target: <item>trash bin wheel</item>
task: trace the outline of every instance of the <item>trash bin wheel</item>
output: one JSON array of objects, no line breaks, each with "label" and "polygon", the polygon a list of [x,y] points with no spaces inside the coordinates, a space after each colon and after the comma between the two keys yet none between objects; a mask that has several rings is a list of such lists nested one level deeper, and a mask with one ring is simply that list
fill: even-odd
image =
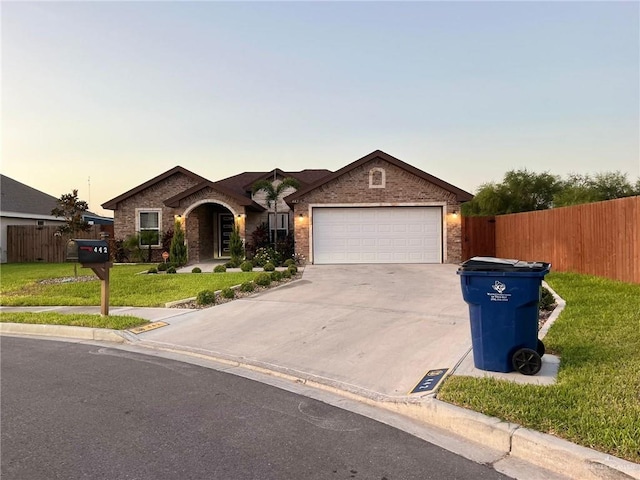
[{"label": "trash bin wheel", "polygon": [[535,375],[540,371],[542,364],[541,357],[535,350],[527,348],[519,348],[512,356],[512,364],[515,370],[524,375]]},{"label": "trash bin wheel", "polygon": [[544,355],[546,351],[544,343],[539,339],[537,341],[536,351],[540,357],[544,356]]}]

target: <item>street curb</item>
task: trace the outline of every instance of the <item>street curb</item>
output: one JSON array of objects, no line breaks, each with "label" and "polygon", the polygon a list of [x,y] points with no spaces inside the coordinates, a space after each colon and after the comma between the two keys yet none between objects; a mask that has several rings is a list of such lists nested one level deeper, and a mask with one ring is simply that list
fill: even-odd
[{"label": "street curb", "polygon": [[442,429],[500,452],[504,455],[519,459],[533,465],[576,480],[640,480],[640,465],[590,449],[550,435],[527,429],[521,426],[438,400],[430,396],[399,399],[382,395],[366,396],[361,392],[349,391],[338,383],[304,374],[290,369],[277,370],[275,366],[266,366],[248,363],[230,358],[217,357],[209,353],[179,349],[169,345],[155,345],[142,341],[125,331],[81,327],[0,323],[0,334],[29,335],[74,338],[78,339],[130,344],[142,347],[205,359],[229,366],[237,367],[265,374],[333,393],[368,405],[397,413],[427,425]]},{"label": "street curb", "polygon": [[117,330],[104,329],[87,327],[56,325],[32,324],[8,323],[0,323],[0,334],[32,335],[36,336],[63,337],[85,340],[103,341],[117,343],[123,343],[127,342],[122,332]]}]

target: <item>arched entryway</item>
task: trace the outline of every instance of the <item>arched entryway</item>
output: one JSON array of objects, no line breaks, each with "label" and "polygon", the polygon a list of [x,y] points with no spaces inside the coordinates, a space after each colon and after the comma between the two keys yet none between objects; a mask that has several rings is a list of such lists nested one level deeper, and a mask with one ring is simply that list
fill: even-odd
[{"label": "arched entryway", "polygon": [[[241,218],[241,213],[233,210],[231,206],[215,200],[202,200],[188,208],[183,215],[188,249],[189,263],[200,262],[215,259],[224,259],[230,257],[229,244],[230,237],[237,219]],[[241,227],[240,235],[244,238],[244,232]]]}]

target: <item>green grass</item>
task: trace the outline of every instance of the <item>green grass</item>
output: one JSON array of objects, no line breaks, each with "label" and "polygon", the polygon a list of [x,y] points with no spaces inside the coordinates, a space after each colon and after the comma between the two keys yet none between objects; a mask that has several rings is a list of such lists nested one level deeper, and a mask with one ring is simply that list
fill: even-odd
[{"label": "green grass", "polygon": [[[260,272],[239,272],[219,274],[163,274],[153,275],[139,274],[147,271],[151,265],[141,264],[137,265],[115,265],[110,272],[110,306],[158,307],[168,302],[196,296],[198,292],[205,289],[218,290],[252,280]],[[96,277],[94,281],[47,285],[38,283],[39,280],[74,276],[74,264],[3,264],[0,268],[0,305],[13,306],[40,305],[44,306],[59,305],[77,306],[100,305],[101,297],[100,281]],[[94,275],[90,269],[78,268],[78,276]]]},{"label": "green grass", "polygon": [[131,316],[104,316],[88,314],[64,314],[51,312],[33,313],[20,312],[12,313],[0,312],[0,322],[11,323],[45,324],[48,325],[65,325],[87,327],[123,330],[146,324],[147,320]]},{"label": "green grass", "polygon": [[591,276],[562,273],[547,276],[548,283],[567,302],[567,306],[544,340],[548,351],[556,353],[562,358],[557,383],[552,386],[521,385],[490,378],[449,377],[438,394],[439,399],[566,439],[585,446],[635,462],[640,462],[640,285],[628,284]]}]

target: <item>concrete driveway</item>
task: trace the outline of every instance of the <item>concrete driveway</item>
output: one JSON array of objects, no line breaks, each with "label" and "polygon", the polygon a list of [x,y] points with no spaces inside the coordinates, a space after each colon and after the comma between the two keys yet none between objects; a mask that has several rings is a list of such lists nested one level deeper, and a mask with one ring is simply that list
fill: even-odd
[{"label": "concrete driveway", "polygon": [[429,370],[455,367],[471,347],[467,306],[462,299],[455,265],[422,265],[380,265],[306,266],[302,279],[287,285],[228,303],[182,315],[170,320],[171,325],[141,334],[139,338],[146,344],[174,346],[313,380],[373,398],[406,396]]}]

